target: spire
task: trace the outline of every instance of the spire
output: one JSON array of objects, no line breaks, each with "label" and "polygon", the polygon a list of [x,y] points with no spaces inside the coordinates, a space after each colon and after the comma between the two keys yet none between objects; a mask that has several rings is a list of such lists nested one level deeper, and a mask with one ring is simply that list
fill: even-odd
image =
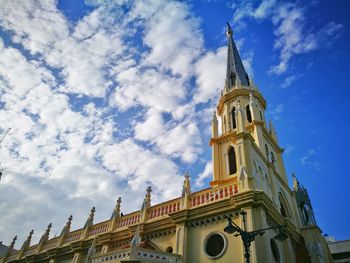
[{"label": "spire", "polygon": [[233,32],[231,27],[229,23],[227,21],[227,29],[226,33],[228,40],[227,66],[225,89],[227,90],[231,89],[235,85],[239,84],[243,86],[249,86],[249,79],[242,62],[238,52],[237,48],[233,39]]},{"label": "spire", "polygon": [[34,232],[34,230],[31,230],[27,238],[24,242],[22,246],[21,250],[24,250],[28,248],[30,244],[32,237],[32,236]]},{"label": "spire", "polygon": [[186,209],[189,208],[190,204],[190,201],[189,201],[191,193],[190,176],[188,172],[186,172],[184,176],[185,178],[183,185],[182,193],[181,198],[181,204],[182,208]]},{"label": "spire", "polygon": [[147,214],[148,209],[151,207],[151,193],[152,191],[151,186],[148,186],[146,190],[146,194],[143,202],[141,208],[141,220],[144,221],[146,220]]},{"label": "spire", "polygon": [[93,225],[94,216],[96,209],[95,211],[95,207],[92,207],[91,211],[90,212],[89,216],[84,226],[84,228],[87,228],[91,226],[92,225]]},{"label": "spire", "polygon": [[7,259],[10,255],[14,249],[14,246],[17,239],[17,234],[13,239],[8,248],[5,255],[4,256],[3,258],[2,256],[1,263],[3,263],[7,262]]},{"label": "spire", "polygon": [[293,187],[294,191],[298,191],[300,187],[299,181],[298,180],[294,173],[292,173],[292,175]]},{"label": "spire", "polygon": [[70,232],[71,223],[73,218],[73,217],[71,214],[70,217],[69,217],[67,222],[63,229],[62,228],[61,236],[63,236]]},{"label": "spire", "polygon": [[147,192],[142,205],[141,210],[143,210],[149,208],[151,205],[151,193],[152,191],[151,186],[148,186],[146,190],[146,192]]},{"label": "spire", "polygon": [[113,211],[111,218],[112,219],[116,218],[120,216],[121,204],[121,197],[118,197],[115,208]]},{"label": "spire", "polygon": [[42,249],[45,243],[49,238],[50,232],[51,226],[52,228],[52,223],[50,223],[47,227],[47,228],[44,234],[42,235],[38,244],[37,251],[38,254]]}]

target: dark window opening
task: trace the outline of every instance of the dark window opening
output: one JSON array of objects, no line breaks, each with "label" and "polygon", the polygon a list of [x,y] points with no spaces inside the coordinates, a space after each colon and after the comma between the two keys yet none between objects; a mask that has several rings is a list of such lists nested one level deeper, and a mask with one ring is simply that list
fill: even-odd
[{"label": "dark window opening", "polygon": [[173,248],[170,246],[166,248],[165,252],[170,253],[174,252],[173,251]]},{"label": "dark window opening", "polygon": [[271,150],[271,162],[275,167],[275,158],[273,153]]},{"label": "dark window opening", "polygon": [[231,84],[232,86],[235,85],[236,80],[236,76],[234,72],[231,72],[230,77]]},{"label": "dark window opening", "polygon": [[252,118],[249,103],[246,107],[246,113],[248,122],[252,122]]},{"label": "dark window opening", "polygon": [[281,207],[280,212],[283,217],[286,217],[287,216],[286,213],[285,209],[282,203],[281,202]]},{"label": "dark window opening", "polygon": [[270,239],[270,244],[273,256],[276,262],[280,262],[280,254],[278,248],[278,247],[275,240],[274,239]]},{"label": "dark window opening", "polygon": [[259,111],[260,116],[260,120],[263,121],[262,113],[263,112]]},{"label": "dark window opening", "polygon": [[235,107],[233,107],[231,112],[232,120],[232,128],[235,129],[236,129],[236,125],[235,112]]},{"label": "dark window opening", "polygon": [[223,132],[227,131],[226,130],[226,117],[224,116],[223,128]]},{"label": "dark window opening", "polygon": [[215,233],[213,234],[211,234],[207,239],[204,245],[205,251],[208,256],[212,258],[217,258],[221,256],[225,249],[225,241],[223,236],[219,234]]},{"label": "dark window opening", "polygon": [[269,161],[269,152],[268,147],[265,143],[265,148],[267,161]]},{"label": "dark window opening", "polygon": [[237,171],[236,160],[235,151],[233,147],[230,147],[228,154],[229,162],[229,173],[231,174],[235,174]]}]

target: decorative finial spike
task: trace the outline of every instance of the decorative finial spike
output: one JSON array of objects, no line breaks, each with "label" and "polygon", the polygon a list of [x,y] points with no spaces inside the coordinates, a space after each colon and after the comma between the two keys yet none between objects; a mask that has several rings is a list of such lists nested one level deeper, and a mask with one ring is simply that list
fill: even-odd
[{"label": "decorative finial spike", "polygon": [[149,195],[152,191],[152,190],[151,186],[148,186],[146,190]]},{"label": "decorative finial spike", "polygon": [[226,21],[227,25],[227,29],[226,33],[228,37],[232,37],[233,35],[233,31],[228,21],[227,23]]}]

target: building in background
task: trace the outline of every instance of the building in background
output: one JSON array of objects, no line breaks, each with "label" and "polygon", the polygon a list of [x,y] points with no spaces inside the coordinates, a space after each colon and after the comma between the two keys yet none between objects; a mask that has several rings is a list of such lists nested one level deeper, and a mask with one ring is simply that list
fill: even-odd
[{"label": "building in background", "polygon": [[336,241],[334,237],[329,236],[325,236],[326,240],[328,243],[328,247],[329,245],[330,252],[333,258],[335,263],[350,263],[350,240],[348,240]]},{"label": "building in background", "polygon": [[[245,70],[234,41],[232,30],[228,24],[227,32],[228,46],[225,84],[212,119],[212,136],[211,140],[213,167],[213,177],[209,187],[197,192],[191,192],[190,176],[186,174],[184,179],[183,188],[179,190],[180,197],[155,205],[151,205],[151,187],[147,188],[145,197],[140,210],[125,215],[121,214],[121,199],[119,198],[110,219],[98,223],[94,222],[95,207],[92,209],[83,228],[71,232],[71,215],[59,236],[50,239],[51,223],[37,244],[31,245],[32,230],[19,251],[14,251],[15,238],[1,262],[94,262],[182,262],[186,263],[207,262],[245,262],[244,247],[240,237],[228,234],[224,230],[227,225],[227,218],[231,218],[232,222],[247,231],[268,228],[273,228],[256,237],[249,248],[251,262],[310,262],[314,263],[333,262],[326,242],[316,222],[307,190],[293,176],[293,190],[289,187],[282,156],[283,150],[279,145],[277,136],[272,123],[265,120],[266,101]],[[277,226],[282,226],[289,238],[281,242],[275,238],[281,228]],[[245,217],[240,216],[244,210]]]}]

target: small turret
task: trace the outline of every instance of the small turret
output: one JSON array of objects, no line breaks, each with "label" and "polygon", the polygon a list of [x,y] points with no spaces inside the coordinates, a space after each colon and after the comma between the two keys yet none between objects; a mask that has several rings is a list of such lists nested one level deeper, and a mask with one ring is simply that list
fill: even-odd
[{"label": "small turret", "polygon": [[148,186],[146,190],[146,194],[143,202],[141,208],[141,221],[145,221],[147,216],[147,212],[148,210],[151,206],[151,193],[152,191],[151,186]]},{"label": "small turret", "polygon": [[111,218],[112,219],[114,219],[120,216],[121,206],[121,197],[118,197],[115,208],[112,213]]},{"label": "small turret", "polygon": [[7,251],[4,257],[3,257],[1,262],[4,263],[8,260],[7,259],[11,254],[14,249],[14,246],[17,239],[17,234],[13,239],[9,246]]},{"label": "small turret", "polygon": [[212,138],[217,138],[218,136],[218,120],[216,115],[216,111],[215,110],[213,114],[212,125]]},{"label": "small turret", "polygon": [[112,213],[111,218],[112,221],[111,226],[111,230],[115,229],[117,225],[117,221],[119,218],[121,214],[121,197],[118,197],[117,202],[116,200],[116,205]]},{"label": "small turret", "polygon": [[276,143],[278,143],[277,133],[276,132],[271,121],[269,121],[269,132],[274,140],[275,140]]},{"label": "small turret", "polygon": [[41,237],[39,241],[38,246],[37,252],[40,252],[43,247],[49,238],[50,231],[52,226],[52,223],[50,223],[47,227],[47,228],[45,232]]},{"label": "small turret", "polygon": [[307,189],[300,185],[299,181],[298,180],[294,174],[292,175],[293,179],[293,189],[295,193],[295,195],[296,201],[303,226],[312,225],[317,225],[316,222],[314,215],[313,210],[311,203],[311,201],[308,194]]},{"label": "small turret", "polygon": [[24,254],[27,249],[30,245],[30,244],[34,230],[31,230],[26,240],[24,241],[18,256],[18,258],[21,258]]},{"label": "small turret", "polygon": [[189,208],[190,202],[189,198],[191,194],[190,176],[188,172],[186,172],[185,175],[185,179],[183,185],[182,193],[181,198],[181,205],[183,209]]},{"label": "small turret", "polygon": [[90,212],[89,216],[84,226],[84,228],[88,228],[93,225],[95,211],[96,211],[95,207],[92,207],[92,208]]},{"label": "small turret", "polygon": [[69,233],[70,231],[71,224],[73,217],[74,216],[70,215],[66,224],[63,228],[61,232],[61,236],[63,236]]}]

